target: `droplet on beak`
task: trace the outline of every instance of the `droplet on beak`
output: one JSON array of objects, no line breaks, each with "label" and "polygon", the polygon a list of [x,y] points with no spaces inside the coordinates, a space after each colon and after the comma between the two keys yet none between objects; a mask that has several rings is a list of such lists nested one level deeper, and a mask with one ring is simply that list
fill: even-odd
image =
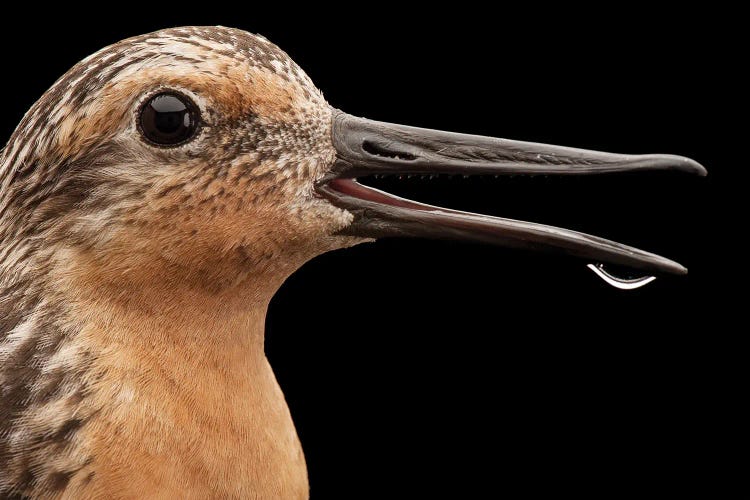
[{"label": "droplet on beak", "polygon": [[589,264],[586,266],[604,281],[613,287],[624,290],[631,290],[640,288],[654,281],[657,277],[647,275],[635,278],[623,278],[615,276],[610,272],[606,271],[603,264]]}]

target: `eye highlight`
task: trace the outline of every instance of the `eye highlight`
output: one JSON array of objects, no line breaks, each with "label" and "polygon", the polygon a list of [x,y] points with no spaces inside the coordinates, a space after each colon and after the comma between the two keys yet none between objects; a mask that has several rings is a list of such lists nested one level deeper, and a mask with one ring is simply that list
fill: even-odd
[{"label": "eye highlight", "polygon": [[138,127],[142,135],[148,142],[161,146],[175,146],[185,143],[194,137],[198,129],[200,118],[198,107],[188,97],[168,90],[153,96],[142,106],[138,120]]}]

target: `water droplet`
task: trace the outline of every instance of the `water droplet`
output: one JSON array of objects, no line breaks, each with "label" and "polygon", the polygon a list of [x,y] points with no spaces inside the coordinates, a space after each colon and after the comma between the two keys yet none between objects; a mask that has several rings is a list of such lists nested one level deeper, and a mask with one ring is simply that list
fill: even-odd
[{"label": "water droplet", "polygon": [[624,290],[633,290],[644,286],[654,281],[657,278],[653,276],[645,276],[634,278],[621,278],[613,275],[605,270],[603,264],[588,264],[587,267],[608,284],[616,288]]}]

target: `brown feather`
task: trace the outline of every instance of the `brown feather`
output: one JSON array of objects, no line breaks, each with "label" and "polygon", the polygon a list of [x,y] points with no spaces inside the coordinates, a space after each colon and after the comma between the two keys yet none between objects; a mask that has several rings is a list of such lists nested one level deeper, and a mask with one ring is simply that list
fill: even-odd
[{"label": "brown feather", "polygon": [[[211,496],[266,498],[307,498],[308,490],[304,457],[282,393],[263,353],[263,332],[267,303],[287,276],[314,255],[361,241],[330,235],[351,221],[351,215],[313,196],[313,188],[335,157],[330,138],[331,109],[307,77],[286,54],[262,37],[218,26],[166,30],[125,40],[102,50],[73,67],[27,113],[0,158],[0,496],[205,498]],[[176,148],[158,148],[141,141],[136,123],[140,102],[164,87],[178,90],[194,98],[205,122],[195,140]]]}]

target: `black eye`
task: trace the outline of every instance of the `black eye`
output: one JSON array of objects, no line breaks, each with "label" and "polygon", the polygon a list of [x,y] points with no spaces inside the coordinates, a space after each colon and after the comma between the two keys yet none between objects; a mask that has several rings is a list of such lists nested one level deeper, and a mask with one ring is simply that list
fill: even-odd
[{"label": "black eye", "polygon": [[155,95],[149,99],[141,109],[139,120],[140,131],[147,140],[158,145],[169,146],[181,144],[192,138],[198,129],[199,119],[198,107],[188,98],[179,94],[168,92]]}]

